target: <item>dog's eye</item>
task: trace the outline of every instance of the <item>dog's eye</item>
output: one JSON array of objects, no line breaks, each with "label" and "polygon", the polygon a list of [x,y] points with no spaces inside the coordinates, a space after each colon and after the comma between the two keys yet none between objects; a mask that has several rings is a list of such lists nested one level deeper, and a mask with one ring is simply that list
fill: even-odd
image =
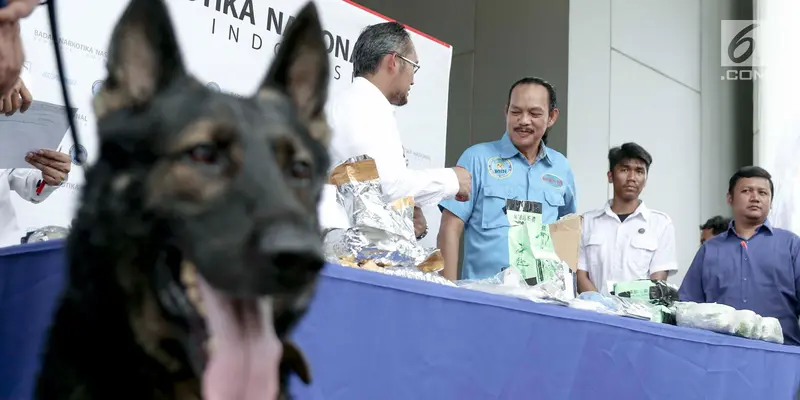
[{"label": "dog's eye", "polygon": [[291,163],[291,175],[296,179],[311,179],[311,166],[308,162],[301,160],[297,160]]},{"label": "dog's eye", "polygon": [[196,146],[188,150],[188,155],[192,161],[200,163],[211,164],[217,163],[219,159],[220,154],[219,149],[215,144],[209,143],[204,143]]}]

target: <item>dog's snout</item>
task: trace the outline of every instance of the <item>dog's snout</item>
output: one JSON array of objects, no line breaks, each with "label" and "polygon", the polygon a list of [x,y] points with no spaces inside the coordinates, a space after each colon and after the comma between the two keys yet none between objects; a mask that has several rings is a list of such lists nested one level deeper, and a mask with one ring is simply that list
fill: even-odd
[{"label": "dog's snout", "polygon": [[268,230],[262,237],[259,248],[261,256],[269,261],[278,268],[319,270],[324,263],[321,247],[321,241],[318,234],[311,230],[302,228],[292,224],[283,224]]}]

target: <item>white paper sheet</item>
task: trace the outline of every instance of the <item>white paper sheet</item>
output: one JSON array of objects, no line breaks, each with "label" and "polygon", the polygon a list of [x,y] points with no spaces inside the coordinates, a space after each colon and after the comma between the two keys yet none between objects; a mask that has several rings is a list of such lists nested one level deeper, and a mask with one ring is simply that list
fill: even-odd
[{"label": "white paper sheet", "polygon": [[0,114],[0,169],[21,168],[32,168],[25,160],[25,156],[29,152],[44,149],[56,149],[60,144],[68,129],[69,124],[64,106],[41,101],[34,101],[30,108],[24,114],[19,112],[9,117]]}]

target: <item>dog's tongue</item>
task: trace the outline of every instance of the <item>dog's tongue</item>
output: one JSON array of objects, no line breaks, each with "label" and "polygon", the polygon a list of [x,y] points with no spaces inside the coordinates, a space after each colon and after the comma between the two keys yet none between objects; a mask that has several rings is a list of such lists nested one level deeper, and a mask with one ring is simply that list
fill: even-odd
[{"label": "dog's tongue", "polygon": [[272,305],[270,300],[262,300],[235,309],[233,301],[214,289],[200,277],[198,281],[205,308],[206,320],[211,338],[211,349],[204,374],[202,387],[204,400],[255,400],[276,399],[279,389],[279,365],[282,353],[282,345],[275,333],[272,321]]}]

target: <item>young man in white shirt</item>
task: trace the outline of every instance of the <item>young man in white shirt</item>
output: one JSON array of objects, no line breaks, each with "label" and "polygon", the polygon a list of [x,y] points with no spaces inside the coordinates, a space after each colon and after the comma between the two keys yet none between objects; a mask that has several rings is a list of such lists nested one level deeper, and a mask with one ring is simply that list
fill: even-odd
[{"label": "young man in white shirt", "polygon": [[[404,26],[396,22],[387,22],[369,26],[361,33],[354,46],[352,58],[354,79],[351,85],[334,96],[327,109],[327,118],[332,130],[332,139],[329,150],[333,167],[350,158],[366,154],[375,160],[381,180],[384,197],[388,201],[409,196],[413,197],[417,205],[436,204],[442,200],[455,197],[462,201],[468,201],[471,189],[471,175],[466,169],[457,167],[420,170],[407,169],[401,138],[394,113],[394,106],[402,106],[407,103],[410,89],[414,82],[414,75],[420,67],[414,44]],[[323,228],[346,228],[347,220],[343,210],[335,204],[335,188],[328,186],[324,191],[320,209],[320,221]]]},{"label": "young man in white shirt", "polygon": [[583,230],[580,247],[577,276],[579,292],[594,291],[610,293],[609,281],[619,282],[650,278],[663,281],[677,270],[674,227],[669,216],[662,212],[647,208],[639,197],[646,184],[652,157],[645,149],[635,143],[626,143],[610,150],[608,155],[609,163],[608,182],[613,185],[614,195],[604,208],[585,213],[583,217]]}]

